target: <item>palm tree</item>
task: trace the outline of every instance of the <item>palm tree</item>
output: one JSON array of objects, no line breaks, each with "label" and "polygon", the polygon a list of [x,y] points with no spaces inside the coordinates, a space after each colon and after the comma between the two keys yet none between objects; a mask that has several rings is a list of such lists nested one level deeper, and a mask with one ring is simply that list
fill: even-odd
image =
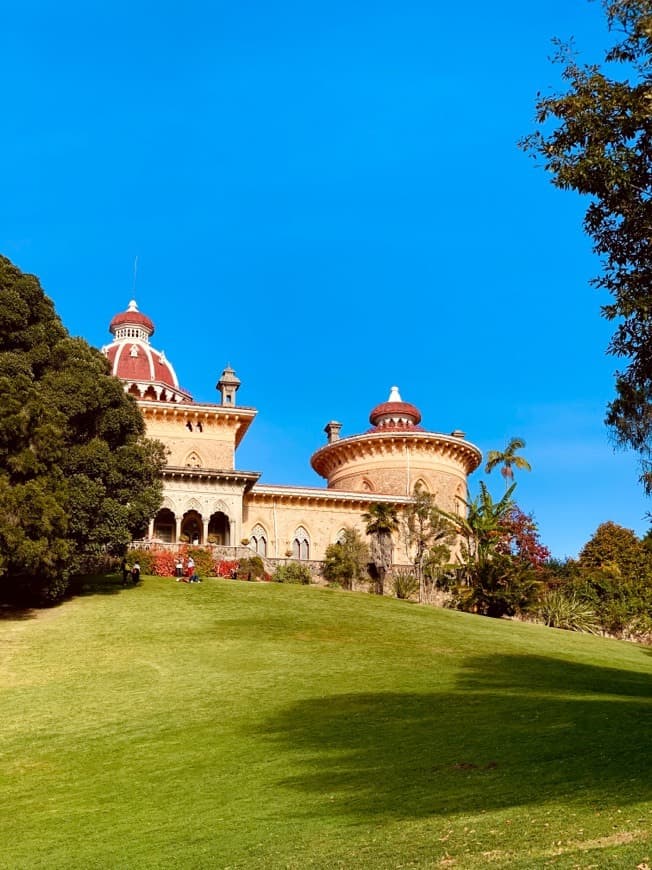
[{"label": "palm tree", "polygon": [[511,484],[499,502],[494,501],[485,483],[480,480],[480,494],[472,501],[466,502],[466,515],[462,516],[439,509],[439,513],[455,527],[462,540],[462,552],[457,556],[462,566],[461,575],[466,585],[473,586],[478,573],[493,561],[496,556],[497,548],[504,536],[504,521],[514,507],[512,497],[516,484]]},{"label": "palm tree", "polygon": [[371,563],[373,571],[376,594],[382,595],[384,591],[384,581],[387,574],[391,569],[393,546],[392,535],[399,527],[396,507],[390,503],[381,502],[370,505],[369,510],[362,515],[362,519],[367,523],[366,530],[371,539]]},{"label": "palm tree", "polygon": [[488,452],[485,472],[489,474],[496,466],[501,466],[501,473],[505,480],[506,489],[514,479],[514,468],[531,471],[531,467],[528,461],[522,456],[516,455],[516,451],[523,449],[527,444],[522,438],[514,437],[508,443],[504,451],[492,450]]}]

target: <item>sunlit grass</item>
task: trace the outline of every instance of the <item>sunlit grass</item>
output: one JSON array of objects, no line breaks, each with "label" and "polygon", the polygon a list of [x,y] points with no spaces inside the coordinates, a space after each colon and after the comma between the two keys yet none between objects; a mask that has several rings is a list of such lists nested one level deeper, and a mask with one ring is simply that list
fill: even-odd
[{"label": "sunlit grass", "polygon": [[320,589],[214,580],[196,587],[148,577],[140,588],[124,590],[111,583],[50,611],[0,621],[1,793],[0,866],[9,868],[170,867],[502,867],[633,868],[652,859],[652,784],[650,773],[652,659],[648,650],[619,642],[420,607],[393,600]]}]

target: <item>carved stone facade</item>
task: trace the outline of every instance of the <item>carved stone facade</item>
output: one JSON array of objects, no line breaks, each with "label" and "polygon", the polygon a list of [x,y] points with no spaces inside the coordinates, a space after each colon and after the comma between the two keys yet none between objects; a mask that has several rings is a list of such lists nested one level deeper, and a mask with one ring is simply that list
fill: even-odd
[{"label": "carved stone facade", "polygon": [[[164,473],[164,503],[150,524],[149,539],[171,544],[179,541],[235,547],[245,541],[253,551],[270,558],[293,558],[305,561],[322,560],[327,547],[338,540],[346,526],[366,532],[362,515],[373,503],[390,501],[400,506],[408,504],[417,486],[433,494],[437,503],[446,511],[462,511],[467,494],[467,476],[480,464],[481,452],[457,430],[448,435],[427,431],[420,425],[421,415],[417,407],[403,401],[394,386],[387,401],[375,407],[370,414],[371,429],[363,434],[340,438],[341,424],[333,420],[325,427],[328,443],[314,453],[311,466],[328,481],[325,488],[258,484],[260,472],[236,470],[235,453],[257,413],[255,409],[237,405],[235,396],[241,384],[232,368],[225,368],[217,385],[221,401],[217,404],[197,403],[180,386],[171,363],[148,343],[154,332],[154,322],[139,312],[133,300],[126,311],[115,316],[109,326],[115,340],[104,348],[115,375],[123,380],[126,390],[136,397],[146,423],[148,435],[163,442],[168,450],[168,463]],[[394,561],[405,562],[405,554],[396,553]]]}]

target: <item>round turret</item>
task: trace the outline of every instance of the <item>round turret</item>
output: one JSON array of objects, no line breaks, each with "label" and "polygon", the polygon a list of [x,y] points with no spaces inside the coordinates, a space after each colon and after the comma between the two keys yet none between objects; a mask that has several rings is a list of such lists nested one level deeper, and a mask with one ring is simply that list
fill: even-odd
[{"label": "round turret", "polygon": [[369,417],[373,427],[364,434],[335,438],[327,431],[330,442],[314,453],[311,459],[312,468],[326,480],[329,488],[354,492],[373,492],[390,496],[411,496],[416,487],[435,494],[439,505],[447,510],[457,510],[467,496],[467,476],[477,468],[481,460],[481,453],[477,447],[464,439],[459,430],[449,435],[428,431],[420,426],[421,414],[417,406],[403,401],[397,387],[392,387],[387,401],[374,407]]}]

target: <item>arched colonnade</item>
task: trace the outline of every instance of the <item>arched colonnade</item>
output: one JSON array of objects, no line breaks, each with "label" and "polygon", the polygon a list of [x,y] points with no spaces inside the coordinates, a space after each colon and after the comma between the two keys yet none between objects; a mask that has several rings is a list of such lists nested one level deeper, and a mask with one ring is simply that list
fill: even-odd
[{"label": "arched colonnade", "polygon": [[194,500],[179,511],[167,501],[150,522],[149,538],[166,543],[176,543],[180,541],[186,541],[192,545],[202,546],[208,543],[224,546],[232,546],[236,544],[235,535],[235,519],[229,516],[228,509],[222,503],[209,512]]}]

